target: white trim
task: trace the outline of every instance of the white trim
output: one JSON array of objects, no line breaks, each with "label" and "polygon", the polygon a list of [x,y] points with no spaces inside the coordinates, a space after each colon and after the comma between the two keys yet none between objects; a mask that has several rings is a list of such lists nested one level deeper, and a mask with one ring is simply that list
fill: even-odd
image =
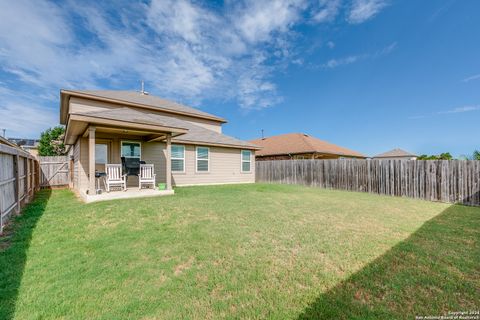
[{"label": "white trim", "polygon": [[[253,151],[249,150],[242,149],[240,153],[241,158],[240,156],[241,163],[240,161],[241,169],[241,173],[251,173],[252,171],[252,152]],[[243,163],[245,162],[249,162],[250,166],[249,167],[250,170],[248,171],[244,171],[243,168]],[[243,152],[245,151],[249,152],[249,161],[243,160]]]},{"label": "white trim", "polygon": [[[142,159],[141,154],[142,156],[142,143],[141,141],[127,140],[121,140],[120,157],[123,157],[122,153],[123,145],[124,141],[126,143],[136,143],[140,145],[140,150],[139,159]],[[124,157],[127,158],[138,158],[136,157],[126,156]]]},{"label": "white trim", "polygon": [[249,181],[247,182],[220,182],[208,183],[190,184],[175,184],[175,187],[184,187],[203,186],[207,186],[226,185],[236,185],[249,184],[253,184],[256,182],[254,181]]},{"label": "white trim", "polygon": [[[196,146],[195,149],[195,172],[198,173],[202,174],[203,173],[209,173],[210,171],[210,148],[205,146]],[[208,151],[208,158],[206,159],[199,159],[198,156],[198,148],[206,148]],[[208,166],[206,171],[199,171],[198,168],[198,161],[200,160],[207,161]]]},{"label": "white trim", "polygon": [[183,170],[181,171],[173,170],[173,166],[170,167],[172,168],[171,170],[172,174],[177,173],[185,173],[186,159],[186,150],[185,145],[177,144],[171,144],[171,148],[172,150],[174,146],[178,146],[183,148],[183,158],[174,158],[173,156],[173,152],[171,152],[170,160],[172,163],[172,160],[183,160]]}]

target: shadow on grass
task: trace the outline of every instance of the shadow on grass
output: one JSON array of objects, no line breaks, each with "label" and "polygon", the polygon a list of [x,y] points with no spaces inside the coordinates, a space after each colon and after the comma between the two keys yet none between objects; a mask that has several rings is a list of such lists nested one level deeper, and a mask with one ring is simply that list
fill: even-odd
[{"label": "shadow on grass", "polygon": [[435,217],[428,221],[416,232],[343,282],[320,296],[300,315],[297,319],[394,319],[403,318],[414,319],[416,315],[441,315],[451,311],[479,310],[480,304],[480,208],[453,205]]},{"label": "shadow on grass", "polygon": [[22,211],[22,214],[16,217],[12,217],[13,220],[6,231],[6,235],[0,241],[3,241],[4,248],[0,250],[0,319],[13,319],[15,311],[15,306],[27,256],[27,252],[31,242],[32,234],[45,209],[51,195],[51,190],[42,190],[36,194],[34,201],[26,206]]}]

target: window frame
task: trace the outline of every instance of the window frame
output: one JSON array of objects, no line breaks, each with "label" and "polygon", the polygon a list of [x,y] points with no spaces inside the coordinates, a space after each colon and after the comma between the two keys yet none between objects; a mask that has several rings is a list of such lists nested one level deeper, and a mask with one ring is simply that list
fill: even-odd
[{"label": "window frame", "polygon": [[136,158],[138,157],[126,156],[122,155],[123,145],[125,143],[132,143],[139,144],[140,148],[138,149],[140,150],[139,157],[140,161],[142,158],[142,142],[138,141],[127,140],[123,140],[121,141],[120,150],[120,157],[131,158]]},{"label": "window frame", "polygon": [[[241,173],[252,173],[252,152],[251,150],[247,150],[243,149],[245,150],[241,150],[240,155],[241,155],[240,159],[242,161],[240,162],[241,166]],[[249,160],[247,161],[243,159],[243,153],[244,151],[249,152]],[[243,163],[245,162],[249,162],[249,171],[244,171],[243,168]]]},{"label": "window frame", "polygon": [[[177,144],[173,144],[171,145],[170,156],[170,162],[171,172],[174,173],[185,173],[186,157],[186,150],[185,145]],[[175,158],[174,159],[172,150],[173,146],[178,146],[183,148],[183,158]],[[172,160],[182,160],[183,162],[183,166],[182,171],[173,170]]]},{"label": "window frame", "polygon": [[[109,164],[110,162],[109,152],[110,146],[108,142],[96,142],[95,145],[95,165],[100,164],[98,165],[102,165]],[[105,163],[99,162],[97,162],[97,144],[98,146],[102,145],[106,146]]]},{"label": "window frame", "polygon": [[[209,173],[210,171],[210,147],[202,146],[196,146],[195,149],[195,172],[198,173]],[[198,156],[198,150],[199,148],[203,148],[208,150],[208,158],[206,159],[199,159]],[[206,161],[208,166],[206,171],[199,171],[198,168],[198,162],[199,160]]]}]

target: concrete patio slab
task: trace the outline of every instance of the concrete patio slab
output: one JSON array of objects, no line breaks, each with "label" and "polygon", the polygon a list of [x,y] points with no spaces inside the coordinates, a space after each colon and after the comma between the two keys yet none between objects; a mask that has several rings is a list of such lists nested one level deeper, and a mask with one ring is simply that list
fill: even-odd
[{"label": "concrete patio slab", "polygon": [[104,191],[100,194],[93,195],[89,195],[84,192],[80,192],[80,195],[85,202],[88,203],[120,199],[136,198],[149,197],[161,196],[172,195],[174,194],[174,190],[166,190],[144,189],[140,190],[137,188],[132,188],[125,191],[114,191],[106,192]]}]

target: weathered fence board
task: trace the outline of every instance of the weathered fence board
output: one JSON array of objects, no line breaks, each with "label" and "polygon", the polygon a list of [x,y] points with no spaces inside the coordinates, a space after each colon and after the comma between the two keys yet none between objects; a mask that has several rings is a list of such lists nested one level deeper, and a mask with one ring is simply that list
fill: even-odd
[{"label": "weathered fence board", "polygon": [[40,166],[40,186],[44,188],[52,187],[63,186],[69,185],[70,181],[70,162],[68,156],[49,156],[47,157],[38,157]]},{"label": "weathered fence board", "polygon": [[0,144],[0,234],[2,233],[5,224],[14,211],[18,213],[22,206],[30,202],[39,185],[36,178],[38,175],[38,164],[36,159],[28,153],[21,149],[9,146],[10,145]]},{"label": "weathered fence board", "polygon": [[374,193],[387,195],[407,197],[436,201],[458,203],[469,205],[480,205],[480,161],[472,160],[440,160],[432,161],[410,160],[374,160],[337,159],[333,160],[290,160],[256,161],[256,182],[262,182],[296,184],[326,188]]}]

